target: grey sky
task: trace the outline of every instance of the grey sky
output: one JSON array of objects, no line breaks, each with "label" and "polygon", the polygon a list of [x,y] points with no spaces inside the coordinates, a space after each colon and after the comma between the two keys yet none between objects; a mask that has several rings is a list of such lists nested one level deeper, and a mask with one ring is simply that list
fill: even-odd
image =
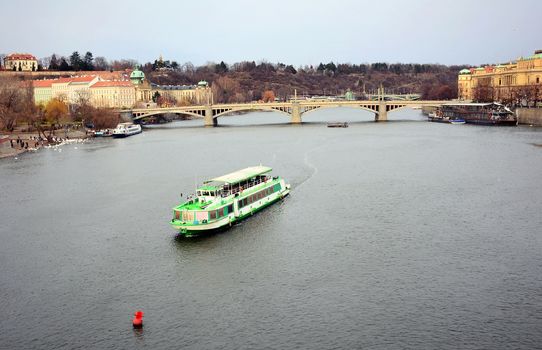
[{"label": "grey sky", "polygon": [[0,39],[0,53],[29,52],[41,58],[53,54],[67,55],[76,50],[82,53],[90,51],[96,56],[104,56],[109,59],[133,58],[141,62],[152,61],[162,54],[164,59],[175,60],[181,63],[189,61],[197,65],[210,61],[231,63],[248,60],[291,63],[295,66],[329,61],[354,63],[375,62],[474,64],[505,62],[521,56],[531,55],[535,49],[542,49],[542,0],[517,0],[513,1],[491,0],[411,0],[407,1],[391,0],[368,1],[340,0],[329,1],[291,0],[260,1],[240,0],[221,1],[209,0],[179,1],[168,0],[152,1],[131,0],[55,1],[2,1],[0,16],[2,27]]}]

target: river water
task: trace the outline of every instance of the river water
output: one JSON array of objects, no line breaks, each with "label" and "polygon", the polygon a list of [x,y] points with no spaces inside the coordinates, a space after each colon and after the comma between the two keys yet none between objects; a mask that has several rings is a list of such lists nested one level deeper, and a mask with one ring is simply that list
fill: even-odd
[{"label": "river water", "polygon": [[[542,130],[528,127],[491,127],[427,123],[417,110],[390,112],[388,123],[373,123],[371,113],[345,108],[310,112],[300,126],[284,124],[289,120],[280,114],[262,112],[219,118],[220,128],[203,128],[201,120],[179,122],[146,129],[143,134],[121,140],[99,139],[0,161],[0,349],[414,349],[535,349],[542,345],[542,183]],[[203,180],[259,163],[270,166],[292,184],[291,196],[221,234],[199,239],[179,239],[168,223],[173,206]],[[143,331],[132,330],[131,317],[138,308],[145,312]],[[350,121],[350,128],[326,128],[326,121]]]}]

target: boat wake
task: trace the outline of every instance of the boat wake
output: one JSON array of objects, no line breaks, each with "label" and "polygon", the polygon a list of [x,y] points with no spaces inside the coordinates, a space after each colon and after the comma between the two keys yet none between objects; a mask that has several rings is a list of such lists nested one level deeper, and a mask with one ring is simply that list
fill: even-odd
[{"label": "boat wake", "polygon": [[304,154],[304,159],[303,164],[311,170],[310,174],[298,184],[295,188],[299,188],[302,186],[312,178],[318,173],[318,169],[314,164],[310,162],[309,158],[309,154],[313,152],[322,147],[322,145],[317,147],[316,147],[308,151]]}]

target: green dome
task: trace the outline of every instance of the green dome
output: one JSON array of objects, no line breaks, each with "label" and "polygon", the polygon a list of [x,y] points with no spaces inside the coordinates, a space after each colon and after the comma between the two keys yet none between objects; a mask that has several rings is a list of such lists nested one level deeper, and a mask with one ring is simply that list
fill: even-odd
[{"label": "green dome", "polygon": [[198,82],[198,86],[208,86],[208,83],[204,80],[202,80]]},{"label": "green dome", "polygon": [[145,78],[145,74],[137,68],[135,69],[134,69],[130,75],[130,79],[143,79]]},{"label": "green dome", "polygon": [[461,74],[469,74],[471,73],[469,69],[463,69],[458,73]]}]

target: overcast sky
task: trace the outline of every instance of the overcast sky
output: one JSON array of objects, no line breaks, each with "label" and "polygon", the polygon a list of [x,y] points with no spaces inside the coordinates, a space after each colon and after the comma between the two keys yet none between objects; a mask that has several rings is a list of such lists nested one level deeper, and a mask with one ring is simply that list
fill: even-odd
[{"label": "overcast sky", "polygon": [[245,60],[282,62],[296,66],[330,61],[355,63],[382,62],[464,64],[500,63],[532,54],[535,49],[542,49],[542,0],[407,0],[381,0],[375,1],[333,0],[329,1],[293,0],[260,1],[254,0],[204,0],[184,1],[98,0],[88,1],[70,0],[46,1],[27,0],[23,1],[2,1],[0,16],[2,27],[0,38],[0,53],[27,52],[41,58],[53,54],[68,55],[75,51],[83,53],[90,50],[95,56],[104,56],[109,59],[131,58],[143,62],[152,61],[162,54],[165,59],[183,63],[189,61],[197,65],[211,61],[232,63]]}]

